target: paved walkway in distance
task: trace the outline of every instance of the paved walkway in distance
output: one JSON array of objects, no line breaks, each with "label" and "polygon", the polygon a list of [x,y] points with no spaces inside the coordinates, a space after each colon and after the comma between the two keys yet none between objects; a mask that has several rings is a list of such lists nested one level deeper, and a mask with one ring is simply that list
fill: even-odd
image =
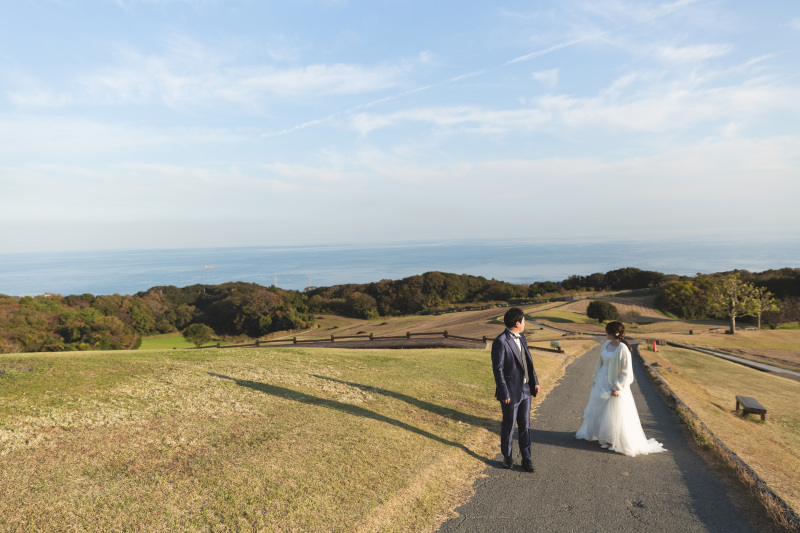
[{"label": "paved walkway in distance", "polygon": [[686,345],[668,341],[667,345],[685,349],[697,351],[703,353],[731,361],[758,370],[800,381],[800,372],[798,372],[767,364],[758,362],[740,357],[723,352],[691,345]]},{"label": "paved walkway in distance", "polygon": [[473,499],[455,510],[460,515],[447,521],[439,529],[443,532],[551,532],[572,531],[625,532],[774,532],[781,531],[768,520],[759,506],[731,477],[718,473],[698,454],[682,426],[645,374],[638,359],[634,357],[635,382],[632,389],[646,436],[661,441],[668,452],[630,457],[601,449],[597,443],[576,439],[575,434],[582,421],[583,410],[588,399],[594,365],[599,354],[599,345],[570,364],[561,380],[539,406],[532,424],[533,457],[536,473],[530,474],[521,470],[518,445],[514,442],[515,468],[503,470],[499,450],[494,462],[486,471],[487,477],[477,480]]}]

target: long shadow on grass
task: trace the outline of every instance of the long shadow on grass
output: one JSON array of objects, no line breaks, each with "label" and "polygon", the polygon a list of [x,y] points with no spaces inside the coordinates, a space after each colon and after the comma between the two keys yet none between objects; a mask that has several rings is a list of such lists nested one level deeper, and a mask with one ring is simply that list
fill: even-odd
[{"label": "long shadow on grass", "polygon": [[369,393],[375,393],[396,399],[407,403],[423,410],[461,422],[491,430],[497,428],[498,424],[497,420],[478,417],[460,412],[452,409],[427,402],[411,396],[396,392],[362,384],[338,380],[329,377],[311,374],[312,377],[334,382],[354,387]]},{"label": "long shadow on grass", "polygon": [[278,397],[310,405],[320,406],[357,416],[386,423],[441,443],[461,449],[466,453],[488,465],[492,462],[484,457],[478,455],[460,443],[449,440],[403,422],[369,410],[361,407],[333,400],[321,398],[308,394],[269,384],[240,379],[209,372],[208,375],[222,379],[232,381],[238,385]]}]

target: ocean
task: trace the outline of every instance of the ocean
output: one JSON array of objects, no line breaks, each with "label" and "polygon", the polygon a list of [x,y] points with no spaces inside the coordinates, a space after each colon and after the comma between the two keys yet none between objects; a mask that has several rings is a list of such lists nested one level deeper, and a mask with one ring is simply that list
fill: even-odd
[{"label": "ocean", "polygon": [[402,243],[377,245],[303,246],[97,251],[0,254],[0,294],[17,296],[50,293],[67,294],[131,294],[161,285],[187,286],[195,284],[218,284],[231,281],[252,282],[267,286],[274,284],[280,288],[302,290],[309,286],[328,286],[349,283],[365,283],[387,279],[398,279],[430,271],[463,273],[516,283],[530,284],[535,281],[561,281],[572,275],[585,275],[627,267],[658,271],[667,274],[692,275],[740,269],[755,272],[786,267],[800,267],[800,242],[800,238],[758,243],[679,241],[605,243],[461,241],[432,243]]}]

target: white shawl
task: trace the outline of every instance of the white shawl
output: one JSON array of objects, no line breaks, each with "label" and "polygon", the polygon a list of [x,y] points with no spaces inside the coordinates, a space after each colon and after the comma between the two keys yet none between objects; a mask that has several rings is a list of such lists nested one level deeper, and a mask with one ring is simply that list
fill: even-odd
[{"label": "white shawl", "polygon": [[[620,343],[609,361],[608,368],[608,382],[612,390],[619,391],[630,386],[633,382],[632,360],[630,351],[625,344]],[[602,367],[602,355],[599,355],[593,375],[593,379],[595,378]],[[611,341],[606,340],[601,349],[601,353]]]}]

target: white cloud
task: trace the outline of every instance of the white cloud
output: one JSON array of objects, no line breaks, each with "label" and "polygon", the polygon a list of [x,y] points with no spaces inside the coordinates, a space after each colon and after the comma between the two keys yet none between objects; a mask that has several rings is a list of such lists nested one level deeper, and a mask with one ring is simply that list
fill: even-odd
[{"label": "white cloud", "polygon": [[596,1],[582,2],[578,3],[582,10],[616,22],[626,22],[638,24],[651,24],[658,19],[670,16],[700,2],[700,0],[678,0],[671,2],[658,3],[618,0],[594,0]]},{"label": "white cloud", "polygon": [[625,130],[657,133],[680,132],[693,125],[712,123],[721,120],[749,120],[756,119],[774,110],[800,116],[799,89],[755,82],[737,86],[696,88],[680,83],[676,83],[662,87],[651,87],[625,99],[607,99],[602,96],[595,98],[572,98],[564,96],[542,97],[540,105],[542,110],[549,111],[555,121],[577,130],[592,128],[607,130],[621,128]]},{"label": "white cloud", "polygon": [[[800,184],[794,176],[800,152],[800,136],[786,136],[757,141],[742,139],[727,139],[719,141],[702,141],[693,145],[664,151],[651,156],[602,160],[595,158],[550,158],[534,160],[511,160],[486,162],[477,171],[489,175],[502,175],[508,180],[521,185],[519,192],[520,199],[558,196],[569,190],[570,212],[577,213],[624,199],[625,209],[620,211],[606,210],[608,227],[634,220],[648,228],[661,226],[661,220],[672,220],[677,204],[686,220],[706,220],[707,227],[723,228],[727,222],[708,219],[710,213],[722,215],[715,206],[725,200],[734,212],[750,213],[753,206],[770,205],[776,210],[791,208],[800,191]],[[779,197],[774,194],[775,189],[783,192]],[[548,209],[543,203],[540,209]]]},{"label": "white cloud", "polygon": [[372,114],[364,113],[354,114],[350,119],[351,126],[363,135],[377,129],[391,127],[409,122],[424,123],[445,130],[457,130],[483,134],[503,133],[510,131],[524,131],[533,129],[540,125],[549,121],[550,117],[546,111],[537,109],[489,110],[474,106],[443,107],[410,109],[388,114]]},{"label": "white cloud", "polygon": [[19,115],[15,116],[0,116],[0,153],[7,158],[29,158],[36,161],[90,154],[96,156],[124,152],[129,157],[135,157],[135,153],[142,150],[155,149],[162,150],[169,147],[199,145],[230,144],[249,140],[251,138],[222,129],[216,129],[202,126],[193,128],[181,127],[160,128],[155,125],[146,125],[119,123],[105,123],[92,120]]},{"label": "white cloud", "polygon": [[551,90],[555,88],[558,84],[559,78],[559,68],[550,69],[550,70],[535,72],[530,76],[544,87]]},{"label": "white cloud", "polygon": [[796,30],[800,30],[800,17],[793,17],[789,22],[789,27],[790,27]]},{"label": "white cloud", "polygon": [[55,107],[70,104],[109,105],[161,103],[170,107],[201,106],[224,102],[259,108],[273,96],[293,99],[331,95],[364,94],[397,86],[417,63],[430,62],[430,54],[423,53],[413,60],[402,60],[396,64],[384,63],[368,66],[352,63],[313,64],[291,67],[238,64],[234,52],[210,48],[185,37],[172,37],[165,43],[165,52],[160,55],[145,55],[130,49],[120,51],[119,64],[93,72],[77,74],[67,85],[67,89],[50,89],[45,83],[18,76],[17,89],[8,91],[9,99],[21,107]]},{"label": "white cloud", "polygon": [[655,51],[657,56],[667,61],[674,63],[695,63],[720,57],[728,54],[733,50],[733,46],[729,44],[704,44],[702,45],[686,46],[682,47],[666,46],[657,47]]},{"label": "white cloud", "polygon": [[[753,222],[742,216],[735,221],[722,220],[710,206],[720,206],[745,214],[755,205],[769,204],[774,212],[795,213],[784,217],[788,224],[799,223],[794,205],[800,189],[796,176],[800,143],[798,135],[754,141],[737,137],[714,141],[708,140],[642,157],[597,158],[576,156],[523,159],[488,159],[472,163],[422,163],[418,153],[399,150],[363,150],[356,153],[326,151],[314,155],[315,163],[284,162],[245,172],[234,167],[212,170],[202,167],[153,164],[116,165],[98,169],[49,165],[22,170],[0,168],[0,184],[6,196],[0,219],[5,225],[36,212],[36,220],[59,221],[40,234],[42,238],[54,239],[51,248],[80,228],[84,242],[114,241],[130,231],[132,242],[163,246],[203,245],[199,239],[213,235],[229,243],[225,235],[257,243],[267,233],[286,242],[308,242],[309,230],[319,241],[336,237],[402,239],[411,234],[492,235],[486,221],[502,219],[507,209],[508,193],[496,185],[498,175],[515,184],[516,201],[536,206],[526,221],[548,235],[560,230],[590,239],[610,227],[623,228],[626,237],[692,234],[699,226],[711,233],[747,228]],[[602,229],[587,228],[583,213],[596,212],[600,205],[624,205],[624,209],[605,210]],[[381,217],[380,235],[363,226],[364,218]],[[542,200],[562,196],[569,190],[570,213],[565,214],[562,203]],[[673,217],[678,204],[682,214],[679,221]],[[165,221],[169,221],[170,232],[162,232]]]},{"label": "white cloud", "polygon": [[239,95],[233,100],[255,98],[264,93],[286,96],[338,94],[357,94],[370,92],[395,86],[405,70],[401,67],[382,65],[372,68],[348,64],[334,64],[332,65],[311,65],[299,68],[279,70],[270,68],[240,69],[228,71],[233,80],[220,90],[216,90],[217,94]]},{"label": "white cloud", "polygon": [[315,187],[321,183],[326,184],[333,184],[349,182],[362,179],[364,175],[359,171],[344,171],[337,167],[332,167],[328,165],[315,166],[304,164],[278,162],[262,165],[273,177],[273,185],[287,191],[299,191]]},{"label": "white cloud", "polygon": [[570,130],[597,131],[624,130],[632,132],[678,132],[694,125],[734,119],[740,122],[757,118],[773,111],[800,116],[800,89],[771,84],[768,80],[759,80],[737,86],[695,87],[686,82],[650,83],[639,87],[635,83],[644,79],[635,75],[627,75],[613,82],[606,91],[595,97],[582,98],[563,95],[550,95],[527,100],[529,107],[514,109],[492,110],[474,106],[463,106],[416,108],[383,114],[373,113],[358,113],[350,117],[350,125],[362,135],[384,128],[394,128],[406,123],[423,123],[442,131],[490,134],[536,131],[546,127],[550,132],[565,127]]},{"label": "white cloud", "polygon": [[[316,165],[301,163],[276,163],[262,166],[276,179],[286,183],[293,183],[296,188],[303,187],[309,191],[313,190],[327,195],[342,194],[349,196],[365,191],[404,188],[408,185],[431,187],[438,183],[457,184],[473,166],[471,163],[461,162],[450,164],[431,163],[426,165],[418,162],[420,153],[411,147],[399,147],[391,151],[372,149],[359,150],[353,153],[346,153],[324,150],[317,155],[318,161]],[[342,193],[333,193],[332,189],[341,189]]]}]

